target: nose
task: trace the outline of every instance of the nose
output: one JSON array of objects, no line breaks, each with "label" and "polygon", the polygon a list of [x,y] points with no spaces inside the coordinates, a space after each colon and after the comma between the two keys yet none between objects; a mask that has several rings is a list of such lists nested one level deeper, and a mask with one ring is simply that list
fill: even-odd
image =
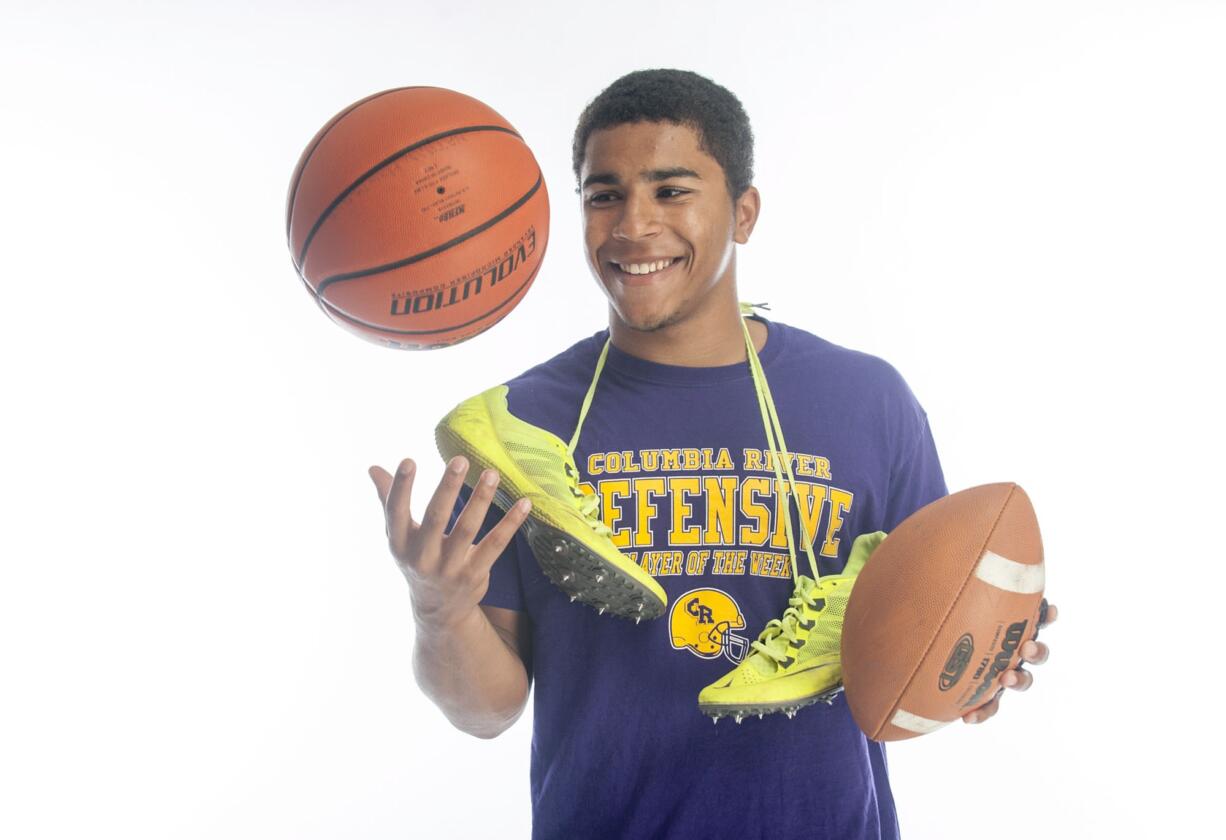
[{"label": "nose", "polygon": [[649,196],[632,194],[628,194],[622,203],[621,213],[612,231],[614,239],[625,241],[632,241],[656,235],[660,231],[655,204]]}]

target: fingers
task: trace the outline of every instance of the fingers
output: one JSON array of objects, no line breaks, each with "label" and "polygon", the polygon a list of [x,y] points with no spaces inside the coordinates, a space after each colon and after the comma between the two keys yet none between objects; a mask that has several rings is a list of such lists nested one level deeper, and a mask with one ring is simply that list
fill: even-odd
[{"label": "fingers", "polygon": [[[1006,688],[1017,691],[1027,691],[1034,683],[1034,675],[1020,666],[1006,671],[1000,678],[1001,688],[990,702],[964,715],[962,719],[966,723],[971,724],[982,723],[996,714],[999,709],[1000,698]],[[1050,654],[1050,648],[1044,643],[1031,640],[1023,644],[1020,651],[1021,657],[1025,663],[1038,665],[1046,662]],[[1056,612],[1054,607],[1049,606],[1047,625],[1055,620]]]},{"label": "fingers", "polygon": [[503,552],[527,517],[532,505],[527,498],[521,498],[506,514],[498,524],[487,533],[476,549],[474,559],[482,571],[486,572]]},{"label": "fingers", "polygon": [[1001,685],[1007,688],[1019,691],[1025,691],[1029,689],[1033,683],[1033,674],[1019,667],[1019,668],[1006,671],[1001,678]]},{"label": "fingers", "polygon": [[1058,609],[1054,604],[1048,603],[1046,611],[1045,620],[1038,626],[1041,628],[1046,627],[1055,622],[1058,616]]},{"label": "fingers", "polygon": [[[380,468],[372,468],[371,474],[385,508],[386,528],[391,548],[398,555],[403,551],[408,537],[415,526],[412,520],[410,501],[413,479],[415,475],[415,463],[410,459],[403,459],[394,478],[389,476]],[[377,470],[382,475],[377,477],[373,470]]]},{"label": "fingers", "polygon": [[450,460],[437,489],[428,504],[420,526],[422,539],[427,543],[437,543],[441,541],[460,490],[463,484],[463,478],[468,468],[468,462],[463,456],[457,455]]},{"label": "fingers", "polygon": [[975,724],[984,722],[993,716],[998,712],[1000,700],[1004,689],[1000,689],[991,701],[963,716],[962,719],[966,724]]},{"label": "fingers", "polygon": [[1030,640],[1023,644],[1020,651],[1022,659],[1028,663],[1038,665],[1046,662],[1050,654],[1050,647],[1044,643],[1033,640]]},{"label": "fingers", "polygon": [[496,470],[488,469],[482,473],[477,484],[446,539],[456,541],[465,547],[471,545],[484,521],[499,481],[499,475]]},{"label": "fingers", "polygon": [[486,574],[527,517],[532,504],[526,499],[521,499],[474,548],[474,542],[486,518],[500,478],[496,470],[485,470],[449,534],[444,534],[470,464],[463,456],[456,456],[450,461],[436,490],[428,503],[420,525],[413,522],[410,503],[416,465],[410,458],[402,461],[394,477],[376,465],[370,467],[368,473],[384,506],[390,547],[400,563],[420,574],[432,574],[443,568],[461,568],[469,565],[460,561],[471,552],[474,572]]},{"label": "fingers", "polygon": [[378,496],[381,504],[386,510],[386,505],[387,495],[393,481],[393,477],[380,467],[376,465],[369,468],[368,473],[375,485]]}]

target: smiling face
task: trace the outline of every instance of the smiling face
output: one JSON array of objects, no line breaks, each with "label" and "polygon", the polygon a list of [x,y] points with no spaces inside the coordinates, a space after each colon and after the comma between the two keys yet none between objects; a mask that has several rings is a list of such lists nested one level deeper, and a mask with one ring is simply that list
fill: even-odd
[{"label": "smiling face", "polygon": [[[615,316],[631,330],[657,331],[710,311],[726,296],[736,305],[734,243],[746,243],[757,217],[758,193],[752,186],[733,203],[720,164],[699,146],[698,135],[691,127],[670,123],[637,122],[595,131],[590,135],[580,176],[586,251],[590,267],[603,288]],[[723,289],[725,296],[711,293]]]}]

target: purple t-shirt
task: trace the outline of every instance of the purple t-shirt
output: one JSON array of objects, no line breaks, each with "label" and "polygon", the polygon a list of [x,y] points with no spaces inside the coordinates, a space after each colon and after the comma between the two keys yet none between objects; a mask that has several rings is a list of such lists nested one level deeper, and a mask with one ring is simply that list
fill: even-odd
[{"label": "purple t-shirt", "polygon": [[[748,363],[698,369],[648,362],[611,347],[574,455],[582,480],[601,494],[603,516],[620,548],[656,578],[669,597],[665,616],[639,625],[598,612],[568,597],[544,576],[521,533],[495,563],[484,605],[523,611],[531,626],[534,715],[530,779],[534,838],[873,838],[897,838],[899,830],[882,747],[859,732],[843,699],[802,708],[792,720],[781,714],[713,724],[697,707],[698,691],[735,667],[770,619],[780,618],[794,587],[767,443]],[[909,513],[948,493],[925,413],[896,369],[877,357],[838,346],[797,328],[761,319],[769,331],[760,357],[793,462],[822,575],[842,570],[854,538],[864,532],[889,531]],[[608,330],[602,330],[509,382],[508,406],[514,415],[569,441]],[[795,505],[790,506],[800,574],[811,575]],[[493,507],[484,530],[502,517]]]}]

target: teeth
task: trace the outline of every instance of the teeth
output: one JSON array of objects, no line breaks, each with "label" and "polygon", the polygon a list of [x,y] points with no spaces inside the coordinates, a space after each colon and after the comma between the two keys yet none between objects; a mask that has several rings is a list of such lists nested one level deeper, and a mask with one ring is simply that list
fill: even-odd
[{"label": "teeth", "polygon": [[673,263],[673,259],[667,259],[649,263],[633,264],[626,264],[614,263],[624,272],[635,275],[639,275],[653,273],[669,266]]}]

